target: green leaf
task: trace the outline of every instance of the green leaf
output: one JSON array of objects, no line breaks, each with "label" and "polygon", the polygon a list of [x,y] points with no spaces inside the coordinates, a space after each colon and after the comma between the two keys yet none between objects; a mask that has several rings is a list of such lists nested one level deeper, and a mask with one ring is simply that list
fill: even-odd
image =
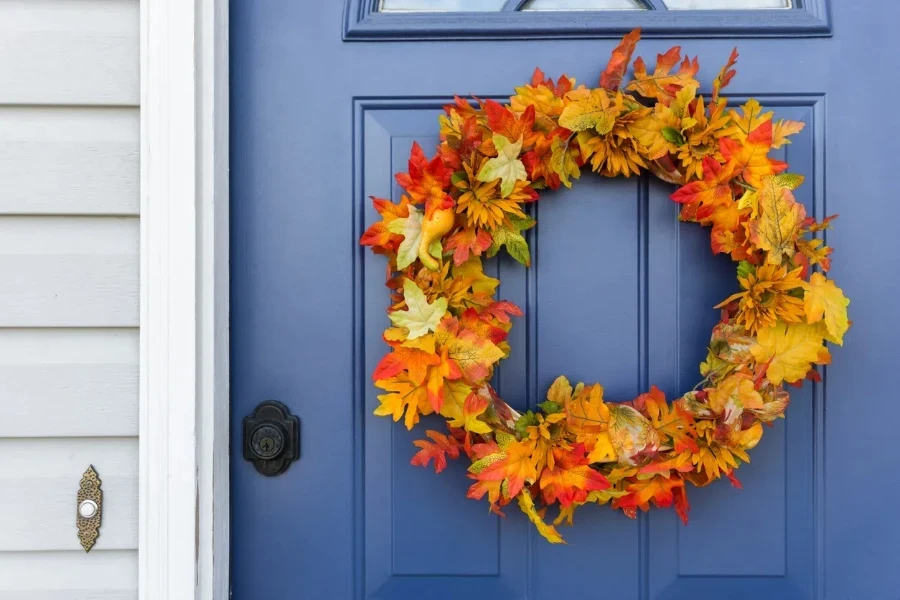
[{"label": "green leaf", "polygon": [[422,233],[422,229],[423,213],[413,206],[409,206],[409,216],[405,218],[398,218],[389,223],[388,228],[390,232],[404,236],[404,239],[399,248],[397,254],[397,267],[402,270],[417,260],[418,256],[418,248],[420,244]]},{"label": "green leaf", "polygon": [[443,249],[441,239],[435,239],[429,246],[428,253],[435,258],[440,259],[443,255]]},{"label": "green leaf", "polygon": [[562,412],[562,405],[556,402],[549,400],[538,404],[538,407],[546,414],[552,414]]},{"label": "green leaf", "polygon": [[781,173],[773,177],[776,184],[787,189],[793,190],[800,186],[804,182],[805,178],[803,175],[788,173]]},{"label": "green leaf", "polygon": [[517,261],[526,266],[530,266],[530,253],[529,248],[525,239],[520,232],[533,226],[536,222],[533,218],[527,217],[511,217],[510,220],[512,227],[502,226],[491,232],[493,241],[487,252],[487,256],[491,257],[495,256],[501,247],[505,245],[508,253]]},{"label": "green leaf", "polygon": [[404,298],[407,305],[407,310],[392,311],[389,316],[394,325],[407,328],[409,332],[408,339],[415,339],[424,335],[431,331],[435,331],[441,320],[447,313],[448,302],[446,298],[438,298],[433,303],[429,304],[425,295],[413,280],[408,279],[404,280]]},{"label": "green leaf", "polygon": [[738,277],[743,278],[747,278],[749,274],[753,273],[756,269],[748,262],[744,260],[738,264],[737,273]]},{"label": "green leaf", "polygon": [[458,187],[458,184],[462,182],[468,183],[468,174],[464,171],[457,171],[452,174],[451,178],[451,182],[453,185]]},{"label": "green leaf", "polygon": [[528,230],[534,226],[538,222],[530,216],[519,217],[514,215],[510,215],[509,219],[513,226],[520,231]]},{"label": "green leaf", "polygon": [[512,193],[518,180],[527,181],[527,172],[523,163],[518,159],[522,146],[521,137],[516,143],[510,142],[503,134],[493,134],[493,140],[498,156],[487,161],[476,176],[478,180],[484,182],[490,182],[497,179],[501,179],[501,194],[504,199]]},{"label": "green leaf", "polygon": [[528,437],[527,427],[539,425],[536,415],[530,410],[519,417],[515,424],[515,429],[520,438],[524,438]]},{"label": "green leaf", "polygon": [[665,139],[669,142],[674,144],[678,146],[684,145],[686,141],[682,134],[674,128],[670,127],[665,127],[661,129],[661,133]]}]

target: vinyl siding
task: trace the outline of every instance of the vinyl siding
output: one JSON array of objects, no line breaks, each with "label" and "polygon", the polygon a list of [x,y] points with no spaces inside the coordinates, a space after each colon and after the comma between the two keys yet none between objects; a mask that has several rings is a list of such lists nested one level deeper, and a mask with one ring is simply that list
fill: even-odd
[{"label": "vinyl siding", "polygon": [[[137,0],[0,0],[0,491],[0,600],[121,600],[137,598],[138,463],[139,279],[139,6]],[[103,481],[104,509],[100,538],[92,551],[85,555],[75,534],[75,497],[82,472],[92,463]]]}]

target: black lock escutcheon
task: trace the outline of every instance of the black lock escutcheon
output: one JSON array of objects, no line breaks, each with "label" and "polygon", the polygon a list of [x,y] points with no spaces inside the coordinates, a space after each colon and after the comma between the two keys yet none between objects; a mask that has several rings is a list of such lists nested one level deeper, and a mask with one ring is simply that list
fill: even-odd
[{"label": "black lock escutcheon", "polygon": [[258,405],[252,415],[243,418],[243,453],[245,460],[251,461],[259,473],[268,476],[278,475],[286,471],[292,462],[300,458],[300,425],[299,418],[290,414],[289,409],[280,402],[269,400]]}]

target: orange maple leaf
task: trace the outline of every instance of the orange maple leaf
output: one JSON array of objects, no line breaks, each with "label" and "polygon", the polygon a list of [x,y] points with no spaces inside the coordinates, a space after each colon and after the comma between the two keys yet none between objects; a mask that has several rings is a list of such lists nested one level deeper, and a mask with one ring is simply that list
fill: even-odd
[{"label": "orange maple leaf", "polygon": [[404,195],[399,204],[394,204],[389,200],[377,198],[373,196],[372,200],[375,208],[382,220],[370,226],[360,239],[360,244],[367,246],[379,247],[396,252],[403,240],[403,236],[389,231],[388,227],[390,223],[399,218],[409,218],[408,198]]},{"label": "orange maple leaf", "polygon": [[689,183],[680,188],[670,196],[671,199],[683,205],[681,211],[682,220],[690,221],[706,219],[712,214],[716,207],[729,205],[735,201],[731,183],[737,169],[737,165],[730,161],[724,165],[719,164],[714,158],[708,156],[703,159],[703,180]]},{"label": "orange maple leaf", "polygon": [[737,48],[734,48],[725,66],[720,71],[713,83],[712,103],[717,104],[720,91],[729,84],[732,78],[737,74],[733,67],[736,63],[739,55],[738,56]]},{"label": "orange maple leaf", "polygon": [[720,138],[720,149],[723,156],[726,160],[733,160],[736,164],[735,175],[739,175],[749,184],[755,187],[761,187],[761,178],[766,175],[774,175],[782,172],[788,167],[787,163],[768,158],[768,153],[772,147],[773,137],[772,122],[769,120],[762,123],[748,135],[745,141],[741,142],[726,137]]},{"label": "orange maple leaf", "polygon": [[484,110],[487,117],[489,129],[493,132],[504,136],[511,142],[517,142],[521,137],[524,148],[532,145],[537,135],[533,130],[535,119],[535,110],[534,105],[530,105],[519,115],[498,103],[492,100],[485,100],[484,105]]},{"label": "orange maple leaf", "polygon": [[639,508],[645,512],[649,510],[649,504],[651,500],[656,507],[663,508],[675,505],[676,511],[686,525],[687,524],[689,507],[684,487],[684,480],[679,477],[667,477],[658,475],[651,478],[638,480],[628,485],[626,489],[629,494],[613,501],[613,508],[632,509]]},{"label": "orange maple leaf", "polygon": [[453,204],[452,198],[445,192],[449,187],[452,174],[450,169],[445,168],[439,155],[429,161],[418,143],[414,142],[411,151],[408,167],[408,173],[398,173],[395,177],[397,181],[408,193],[412,200],[413,204],[425,204],[425,213],[427,219],[437,210],[451,208]]},{"label": "orange maple leaf", "polygon": [[675,73],[669,73],[681,59],[679,46],[675,46],[663,54],[658,54],[656,66],[652,75],[648,75],[644,61],[640,57],[635,60],[634,67],[634,78],[627,88],[646,98],[655,98],[661,103],[667,106],[673,101],[679,90],[688,85],[697,85],[694,77],[700,68],[696,56],[692,61],[686,56]]},{"label": "orange maple leaf", "polygon": [[609,488],[610,484],[604,475],[589,466],[584,444],[577,443],[569,450],[558,447],[554,447],[552,451],[554,460],[552,468],[549,466],[543,470],[540,479],[540,485],[544,501],[547,505],[557,501],[564,507],[576,502],[585,502],[588,491],[599,491]]},{"label": "orange maple leaf", "polygon": [[425,379],[429,367],[440,365],[441,361],[439,356],[420,349],[405,347],[398,344],[391,353],[383,357],[373,372],[373,380],[379,380],[388,379],[405,370],[408,371],[410,380],[420,386]]},{"label": "orange maple leaf", "polygon": [[600,77],[599,86],[614,92],[618,89],[627,70],[633,53],[640,38],[641,28],[636,28],[624,36],[619,44],[613,51],[606,67]]},{"label": "orange maple leaf", "polygon": [[[498,452],[484,456],[469,467],[470,477],[481,482],[495,482],[502,483],[505,488],[504,495],[508,498],[514,498],[524,487],[526,482],[530,484],[536,480],[537,476],[532,455],[534,444],[529,441],[520,441],[512,440]],[[481,486],[479,490],[483,489],[490,490]]]}]

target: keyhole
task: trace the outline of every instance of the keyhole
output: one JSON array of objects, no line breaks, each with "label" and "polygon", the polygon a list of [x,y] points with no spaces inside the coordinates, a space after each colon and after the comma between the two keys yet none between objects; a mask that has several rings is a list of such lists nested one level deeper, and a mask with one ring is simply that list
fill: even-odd
[{"label": "keyhole", "polygon": [[252,445],[256,452],[261,458],[268,459],[274,458],[281,450],[284,442],[282,433],[275,427],[271,425],[266,424],[257,428],[254,432],[252,438]]}]

